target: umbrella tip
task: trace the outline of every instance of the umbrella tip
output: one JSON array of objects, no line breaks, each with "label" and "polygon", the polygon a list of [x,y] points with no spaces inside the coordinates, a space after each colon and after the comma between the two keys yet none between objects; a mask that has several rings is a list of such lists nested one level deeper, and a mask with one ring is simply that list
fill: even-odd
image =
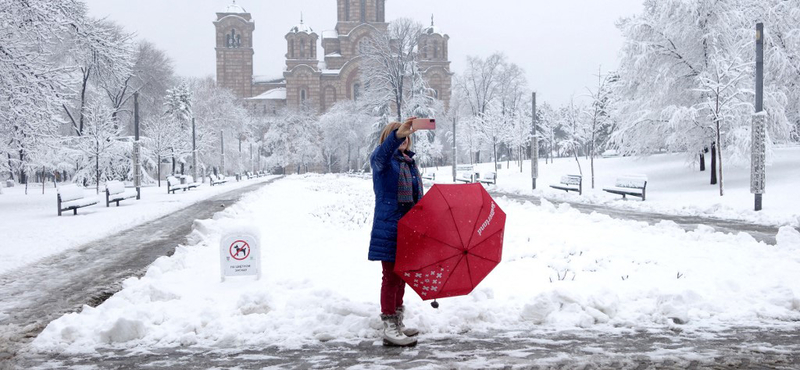
[{"label": "umbrella tip", "polygon": [[434,309],[438,309],[439,305],[437,301],[435,299],[431,304],[431,305]]}]

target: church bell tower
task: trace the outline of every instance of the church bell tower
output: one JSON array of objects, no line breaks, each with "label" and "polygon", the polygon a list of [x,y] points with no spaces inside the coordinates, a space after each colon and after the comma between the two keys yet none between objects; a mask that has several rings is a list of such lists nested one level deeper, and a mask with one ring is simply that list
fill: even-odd
[{"label": "church bell tower", "polygon": [[218,86],[229,89],[239,98],[247,98],[253,95],[252,83],[253,77],[253,32],[256,26],[250,14],[233,0],[232,4],[228,5],[223,11],[217,13],[217,20],[213,22],[216,29],[216,73]]}]

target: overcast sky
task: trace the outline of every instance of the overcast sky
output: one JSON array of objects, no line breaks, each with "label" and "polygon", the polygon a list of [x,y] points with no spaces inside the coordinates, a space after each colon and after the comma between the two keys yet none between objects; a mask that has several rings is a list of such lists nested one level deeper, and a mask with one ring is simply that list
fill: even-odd
[{"label": "overcast sky", "polygon": [[[451,72],[462,73],[467,56],[487,56],[496,51],[504,52],[511,62],[518,64],[526,71],[530,87],[537,92],[537,100],[559,105],[568,103],[572,95],[579,99],[586,94],[586,88],[596,85],[598,67],[602,65],[603,73],[618,66],[617,55],[623,41],[615,24],[618,19],[640,13],[642,0],[394,0],[387,0],[386,11],[387,20],[403,17],[413,18],[427,25],[433,13],[437,25],[450,36]],[[150,40],[170,54],[179,75],[203,77],[215,75],[214,28],[215,13],[225,8],[233,0],[86,0],[92,16],[106,17],[119,23],[142,38]],[[299,23],[301,11],[305,22],[319,34],[324,30],[335,29],[336,20],[336,0],[236,0],[253,16],[256,26],[254,38],[255,59],[254,74],[259,75],[281,76],[285,63],[285,35],[292,26]]]}]

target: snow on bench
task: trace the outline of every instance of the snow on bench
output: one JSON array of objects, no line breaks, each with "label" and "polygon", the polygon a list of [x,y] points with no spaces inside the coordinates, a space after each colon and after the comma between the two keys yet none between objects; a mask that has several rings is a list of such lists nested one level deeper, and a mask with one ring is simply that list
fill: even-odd
[{"label": "snow on bench", "polygon": [[179,178],[183,184],[187,186],[187,189],[193,189],[198,187],[202,185],[201,183],[197,182],[195,182],[193,176],[187,175],[180,175]]},{"label": "snow on bench", "polygon": [[168,176],[167,179],[167,185],[168,194],[173,193],[174,194],[177,190],[181,190],[185,191],[189,188],[187,184],[182,184],[180,179],[174,176]]},{"label": "snow on bench", "polygon": [[563,190],[567,192],[572,191],[577,191],[582,196],[582,175],[566,175],[561,177],[559,184],[551,185],[549,187],[560,190]]},{"label": "snow on bench", "polygon": [[67,184],[58,186],[57,202],[58,212],[58,216],[61,216],[63,211],[73,210],[73,214],[76,215],[78,208],[86,207],[97,204],[97,197],[86,198],[84,188],[78,186],[74,184]]},{"label": "snow on bench", "polygon": [[486,173],[482,173],[478,175],[477,181],[481,183],[490,184],[496,184],[496,176],[497,176],[496,172],[490,172]]},{"label": "snow on bench", "polygon": [[456,168],[456,182],[474,183],[475,179],[474,166],[470,165],[458,165]]},{"label": "snow on bench", "polygon": [[137,197],[137,192],[133,189],[126,189],[124,183],[120,181],[112,180],[106,182],[106,204],[108,208],[112,202],[116,202],[116,206],[119,206],[120,201],[128,199]]},{"label": "snow on bench", "polygon": [[431,172],[432,173],[428,173],[422,174],[422,179],[429,180],[435,180],[435,173]]},{"label": "snow on bench", "polygon": [[607,192],[622,195],[625,200],[627,195],[641,197],[643,202],[646,198],[647,175],[626,175],[617,178],[614,187],[604,188],[603,190]]},{"label": "snow on bench", "polygon": [[219,184],[223,184],[227,182],[227,179],[226,179],[220,175],[216,175],[212,173],[213,174],[209,174],[209,178],[211,186],[213,186]]}]

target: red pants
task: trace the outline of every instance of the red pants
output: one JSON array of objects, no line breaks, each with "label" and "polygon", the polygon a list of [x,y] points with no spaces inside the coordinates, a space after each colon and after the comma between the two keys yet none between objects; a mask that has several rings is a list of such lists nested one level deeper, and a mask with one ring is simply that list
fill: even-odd
[{"label": "red pants", "polygon": [[396,314],[396,309],[403,305],[403,299],[405,287],[405,282],[393,271],[395,264],[394,262],[381,261],[383,272],[381,291],[381,313],[387,315],[392,315]]}]

